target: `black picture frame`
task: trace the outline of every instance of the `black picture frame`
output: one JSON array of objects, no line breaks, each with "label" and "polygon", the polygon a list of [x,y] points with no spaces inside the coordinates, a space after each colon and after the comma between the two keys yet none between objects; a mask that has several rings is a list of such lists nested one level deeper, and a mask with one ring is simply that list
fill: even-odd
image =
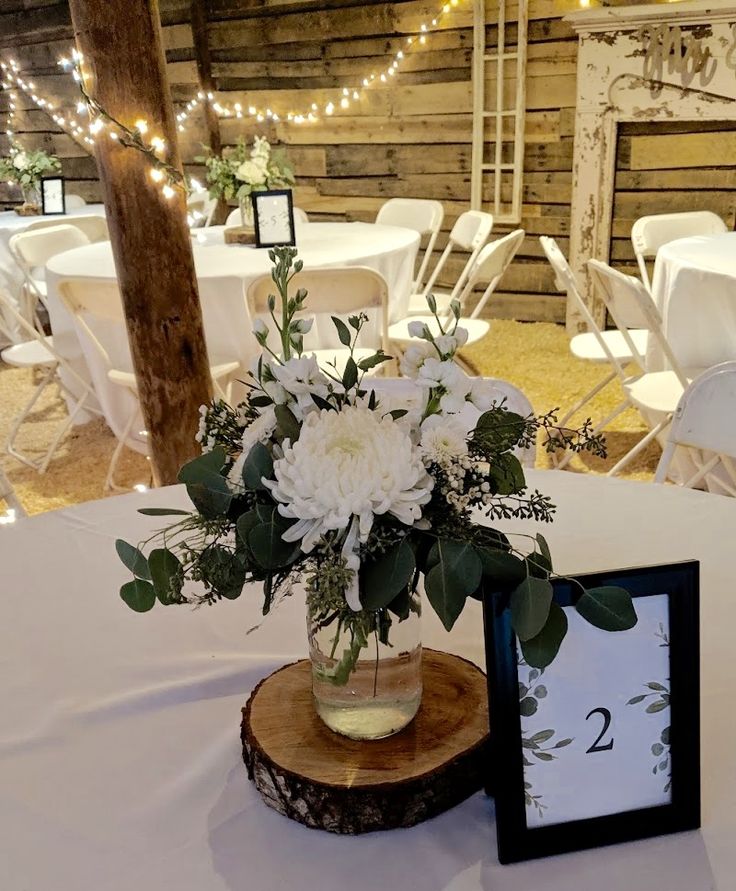
[{"label": "black picture frame", "polygon": [[[256,248],[270,248],[278,246],[296,246],[292,189],[283,190],[266,190],[251,193],[255,231]],[[268,237],[262,216],[262,209],[258,208],[262,201],[274,199],[283,199],[284,205],[283,209],[288,215],[288,239],[273,239]]]},{"label": "black picture frame", "polygon": [[[42,215],[62,215],[66,214],[65,193],[65,180],[63,176],[55,176],[53,177],[43,177],[40,184],[41,190]],[[58,204],[51,202],[49,195],[49,186],[60,182],[61,188],[61,199],[60,210]]]},{"label": "black picture frame", "polygon": [[[494,795],[499,861],[503,864],[699,828],[700,824],[699,605],[699,564],[696,560],[676,563],[579,575],[574,579],[586,588],[616,584],[627,589],[635,599],[667,593],[669,622],[671,801],[667,804],[532,828],[527,826],[516,640],[511,625],[506,596],[485,591],[483,602],[491,728],[491,752],[487,790]],[[573,581],[553,579],[554,599],[561,607],[574,605],[583,592]]]}]

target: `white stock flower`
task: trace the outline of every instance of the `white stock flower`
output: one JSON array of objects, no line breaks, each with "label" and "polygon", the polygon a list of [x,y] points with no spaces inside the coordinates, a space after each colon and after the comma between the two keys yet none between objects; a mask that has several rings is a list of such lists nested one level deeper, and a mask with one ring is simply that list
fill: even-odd
[{"label": "white stock flower", "polygon": [[328,379],[321,371],[315,357],[311,355],[291,358],[285,364],[271,363],[270,369],[277,382],[282,386],[287,393],[295,399],[298,410],[294,412],[298,419],[316,408],[314,402],[311,398],[313,394],[326,399],[328,392]]},{"label": "white stock flower", "polygon": [[13,157],[13,166],[19,170],[23,170],[27,166],[28,162],[28,157],[25,151],[21,151],[16,153]]},{"label": "white stock flower", "polygon": [[453,335],[445,334],[435,337],[434,342],[436,348],[445,358],[449,358],[453,356],[459,345],[457,340]]},{"label": "white stock flower", "polygon": [[270,156],[271,148],[269,141],[265,137],[255,136],[252,150],[251,151],[251,159],[260,161],[265,164]]},{"label": "white stock flower", "polygon": [[228,474],[227,481],[231,489],[235,491],[243,491],[242,473],[245,461],[250,451],[257,442],[265,443],[269,439],[276,427],[276,420],[274,408],[268,405],[263,411],[258,418],[244,429],[241,444],[242,450],[240,455],[236,460]]},{"label": "white stock flower", "polygon": [[299,334],[304,335],[308,333],[313,328],[314,318],[308,318],[306,319],[300,319],[295,322],[296,330]]},{"label": "white stock flower", "polygon": [[426,419],[421,426],[420,450],[426,463],[434,462],[440,464],[446,464],[468,453],[468,448],[465,429],[458,421],[434,415]]},{"label": "white stock flower", "polygon": [[238,166],[236,174],[237,178],[243,182],[250,184],[261,184],[265,181],[266,175],[264,166],[256,163],[251,160],[247,160]]},{"label": "white stock flower", "polygon": [[420,343],[412,343],[405,351],[400,361],[400,371],[403,377],[416,378],[425,360],[432,355],[436,356],[436,352],[433,345],[425,341]]},{"label": "white stock flower", "polygon": [[457,413],[461,411],[471,388],[470,378],[451,360],[440,360],[429,356],[425,361],[419,371],[416,384],[433,389],[440,398],[440,409],[446,413]]},{"label": "white stock flower", "polygon": [[468,339],[468,330],[458,326],[455,330],[453,335],[457,343],[457,347],[460,348],[466,344]]},{"label": "white stock flower", "polygon": [[253,333],[258,337],[264,336],[268,334],[268,327],[262,319],[258,318],[253,322]]},{"label": "white stock flower", "polygon": [[492,406],[494,399],[493,386],[490,381],[485,380],[482,378],[470,378],[471,387],[467,399],[477,408],[481,411],[488,411]]},{"label": "white stock flower", "polygon": [[425,323],[420,321],[415,320],[408,323],[408,332],[410,337],[424,338],[427,330],[427,327]]},{"label": "white stock flower", "polygon": [[[389,513],[408,526],[421,518],[421,507],[430,500],[433,481],[424,468],[419,454],[405,429],[390,418],[360,406],[349,406],[340,411],[323,410],[308,415],[303,424],[298,442],[285,446],[283,457],[274,463],[274,481],[266,481],[283,517],[297,520],[283,536],[286,541],[300,541],[305,554],[311,551],[322,535],[331,530],[350,531],[361,542],[366,541],[372,527],[374,516]],[[354,530],[352,526],[353,517],[358,521]]]}]

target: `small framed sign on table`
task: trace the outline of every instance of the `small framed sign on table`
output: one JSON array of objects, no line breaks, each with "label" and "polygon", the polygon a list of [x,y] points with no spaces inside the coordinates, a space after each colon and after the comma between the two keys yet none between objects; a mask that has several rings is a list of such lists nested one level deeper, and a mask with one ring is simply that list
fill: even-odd
[{"label": "small framed sign on table", "polygon": [[[554,602],[567,620],[567,632],[555,660],[542,671],[524,661],[502,594],[487,594],[484,600],[493,763],[501,766],[494,787],[499,861],[506,863],[696,828],[700,825],[698,562],[693,561],[554,580]],[[631,593],[638,618],[636,625],[627,631],[606,632],[583,620],[574,607],[583,592],[582,587],[620,586]]]},{"label": "small framed sign on table", "polygon": [[256,248],[268,248],[278,246],[292,246],[296,245],[294,224],[292,190],[271,190],[254,192],[250,195],[253,206],[256,241]]},{"label": "small framed sign on table", "polygon": [[65,182],[63,177],[46,177],[41,180],[42,215],[62,215],[66,213],[65,200]]}]

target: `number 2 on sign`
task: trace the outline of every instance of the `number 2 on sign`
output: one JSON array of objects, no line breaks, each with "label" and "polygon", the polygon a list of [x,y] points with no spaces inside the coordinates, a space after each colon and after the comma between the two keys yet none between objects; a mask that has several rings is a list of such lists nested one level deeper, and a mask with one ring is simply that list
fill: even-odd
[{"label": "number 2 on sign", "polygon": [[596,714],[600,714],[603,719],[603,726],[599,735],[591,747],[585,753],[591,753],[603,751],[609,751],[613,749],[614,742],[613,737],[607,744],[602,744],[601,741],[607,732],[611,722],[611,714],[609,710],[605,708],[599,707],[590,711],[586,717],[586,721]]}]

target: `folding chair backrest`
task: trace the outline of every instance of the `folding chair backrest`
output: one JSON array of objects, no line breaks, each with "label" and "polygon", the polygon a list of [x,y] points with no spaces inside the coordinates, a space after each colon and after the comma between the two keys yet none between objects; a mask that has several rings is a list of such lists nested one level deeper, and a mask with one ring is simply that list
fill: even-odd
[{"label": "folding chair backrest", "polygon": [[229,213],[225,224],[227,227],[240,226],[242,225],[242,218],[241,213],[239,208],[236,208]]},{"label": "folding chair backrest", "polygon": [[26,274],[32,276],[34,270],[41,270],[51,258],[63,252],[89,244],[89,239],[79,228],[69,225],[55,225],[22,232],[15,235],[10,239],[9,248],[18,261]]},{"label": "folding chair backrest", "polygon": [[431,292],[453,249],[457,248],[469,252],[469,257],[452,290],[451,297],[458,298],[465,284],[468,275],[477,257],[488,238],[493,226],[493,215],[479,211],[467,211],[459,216],[450,233],[447,244],[436,265],[422,293],[425,296]]},{"label": "folding chair backrest", "polygon": [[411,229],[423,236],[429,236],[429,240],[421,260],[418,271],[412,285],[412,291],[416,293],[421,289],[427,269],[444,217],[444,209],[442,203],[435,200],[394,198],[388,200],[380,209],[376,218],[376,224],[391,225]]},{"label": "folding chair backrest", "polygon": [[[293,277],[289,285],[289,296],[293,296],[301,288],[307,289],[308,295],[304,316],[308,318],[313,316],[318,317],[314,327],[329,338],[329,331],[334,328],[328,316],[334,315],[347,322],[347,316],[365,312],[371,320],[362,332],[358,346],[381,348],[388,352],[388,289],[385,279],[376,271],[367,267],[356,266],[304,270]],[[247,304],[251,319],[260,318],[269,325],[268,295],[277,293],[275,285],[270,275],[263,275],[249,285],[247,291]],[[311,336],[304,336],[305,349],[309,349],[310,341],[322,342],[314,330]],[[320,316],[328,318],[320,320]]]},{"label": "folding chair backrest", "polygon": [[652,288],[645,260],[655,258],[660,247],[674,240],[693,236],[719,234],[727,231],[726,225],[718,215],[709,211],[695,211],[669,214],[650,215],[639,218],[632,227],[631,236],[632,243],[643,281],[648,288]]},{"label": "folding chair backrest", "polygon": [[191,228],[205,227],[211,225],[211,221],[217,204],[217,198],[211,198],[207,190],[201,190],[190,193],[187,199],[187,212]]},{"label": "folding chair backrest", "polygon": [[308,223],[309,219],[308,214],[301,207],[293,206],[293,215],[295,223],[297,222],[302,223]]},{"label": "folding chair backrest", "polygon": [[592,259],[587,264],[594,284],[602,298],[611,317],[624,338],[636,362],[642,368],[646,369],[646,352],[640,349],[632,336],[632,330],[641,329],[648,331],[663,353],[670,367],[675,373],[683,386],[687,386],[688,382],[662,330],[662,319],[648,291],[639,279],[626,275],[602,262]]},{"label": "folding chair backrest", "polygon": [[[109,231],[105,217],[92,214],[68,216],[63,218],[63,225],[73,226],[82,231],[91,243],[109,240]],[[25,229],[25,233],[58,226],[62,224],[56,220],[40,220],[28,225]]]},{"label": "folding chair backrest", "polygon": [[75,194],[65,193],[65,206],[67,211],[70,210],[80,209],[86,207],[87,203],[83,197]]},{"label": "folding chair backrest", "polygon": [[521,246],[525,236],[524,230],[518,229],[490,243],[485,245],[478,254],[468,274],[466,283],[459,297],[462,308],[470,294],[478,285],[486,285],[485,289],[470,318],[477,318],[481,313],[485,305]]},{"label": "folding chair backrest", "polygon": [[108,331],[111,324],[117,326],[126,324],[122,302],[117,282],[106,279],[84,278],[61,279],[57,285],[59,295],[66,308],[72,315],[88,340],[104,363],[107,370],[122,365],[130,365],[129,351],[124,351],[124,357],[114,356],[110,340],[99,332]]},{"label": "folding chair backrest", "polygon": [[[663,482],[675,448],[681,446],[717,453],[700,466],[698,473],[684,484],[688,486],[694,485],[704,477],[712,473],[718,463],[722,462],[731,479],[731,483],[736,485],[736,385],[736,360],[719,364],[706,370],[689,385],[681,397],[669,432],[668,443],[656,472],[655,481]],[[716,488],[728,490],[731,495],[736,495],[736,489],[724,483],[722,474]]]}]

